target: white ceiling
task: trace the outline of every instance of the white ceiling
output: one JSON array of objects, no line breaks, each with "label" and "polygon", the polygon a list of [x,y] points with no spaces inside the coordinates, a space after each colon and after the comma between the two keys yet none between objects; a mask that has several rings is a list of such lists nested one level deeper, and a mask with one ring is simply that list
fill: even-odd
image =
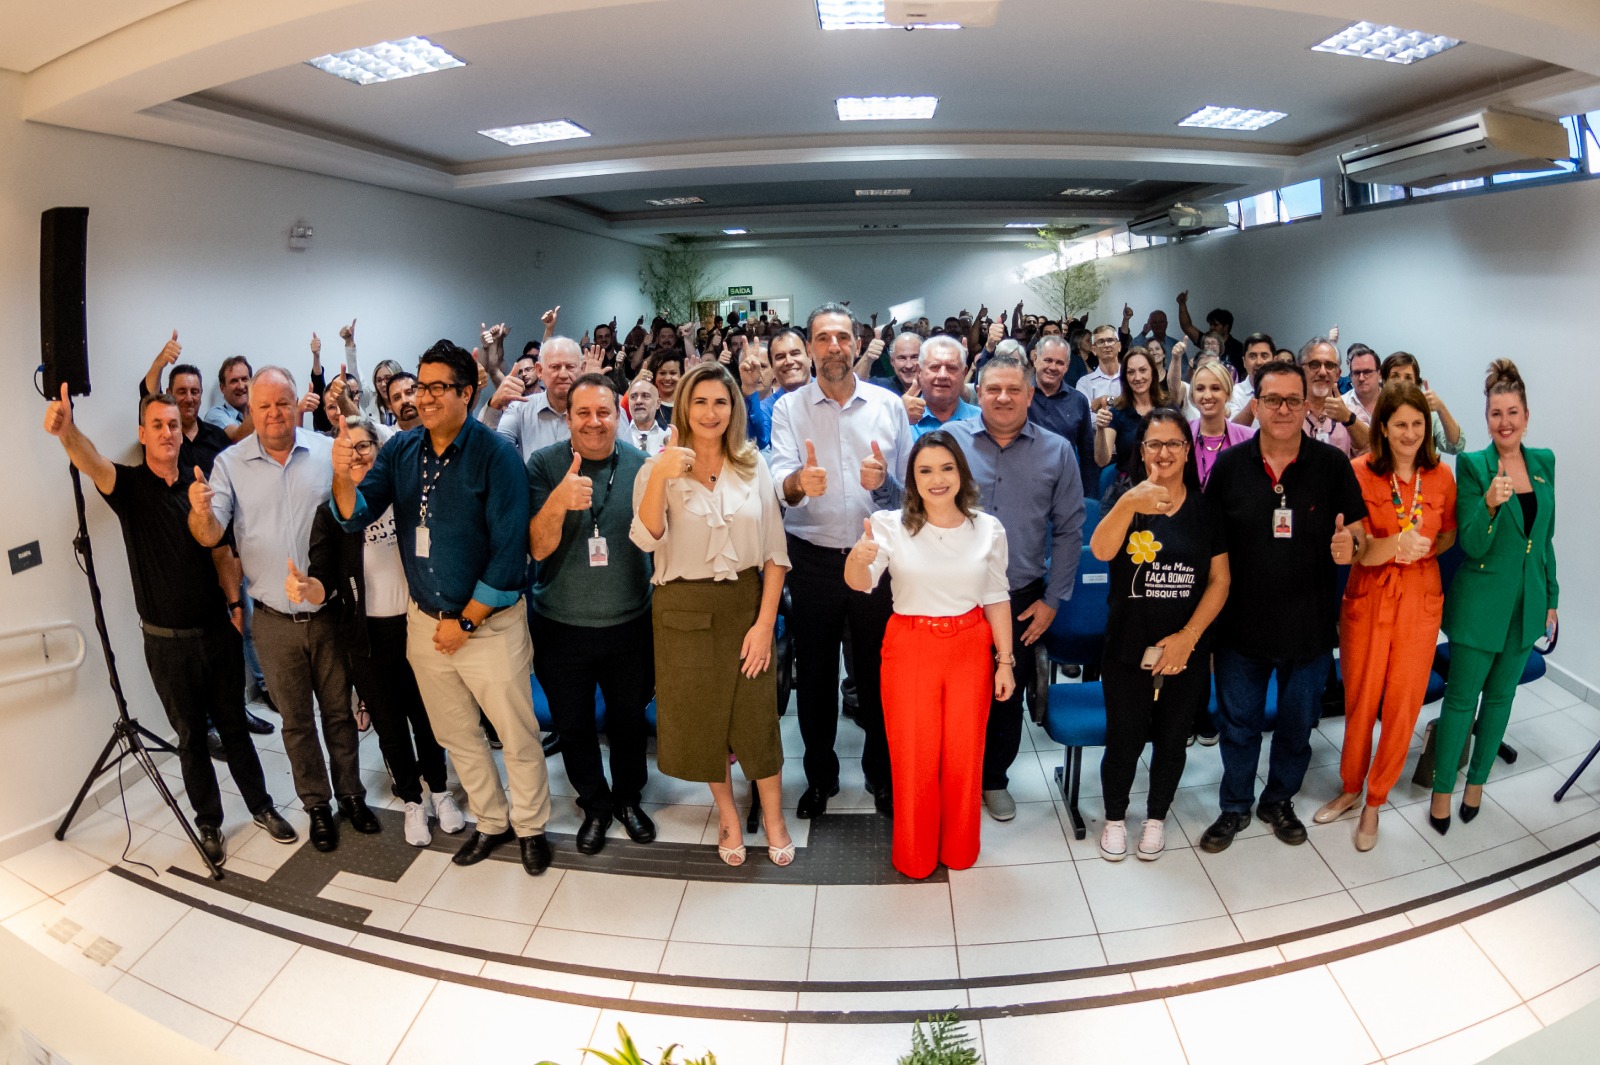
[{"label": "white ceiling", "polygon": [[[1216,199],[1329,171],[1336,151],[1363,138],[1492,103],[1541,110],[1600,106],[1600,4],[1590,0],[1389,0],[1382,15],[1406,26],[1462,37],[1463,46],[1409,67],[1310,52],[1308,47],[1363,15],[1352,0],[1128,0],[1116,7],[1073,0],[1002,0],[994,29],[828,33],[818,29],[813,0],[390,0],[188,0],[65,0],[0,8],[0,66],[26,73],[23,117],[230,154],[424,193],[635,240],[744,224],[758,237],[858,232],[864,222],[991,239],[1017,239],[999,225],[1021,219],[1102,225],[1178,199]],[[468,67],[362,88],[303,65],[308,56],[420,33],[467,61]],[[925,94],[942,98],[933,122],[839,123],[832,112],[835,95]],[[1290,117],[1256,134],[1226,134],[1177,128],[1176,121],[1205,103],[1282,109]],[[594,132],[587,140],[511,149],[476,134],[480,128],[567,117]],[[1101,201],[1063,201],[1054,191],[1099,180],[1127,184],[1127,194]],[[856,202],[849,184],[924,187],[907,202]],[[706,206],[677,210],[646,207],[647,197],[704,195]]]}]

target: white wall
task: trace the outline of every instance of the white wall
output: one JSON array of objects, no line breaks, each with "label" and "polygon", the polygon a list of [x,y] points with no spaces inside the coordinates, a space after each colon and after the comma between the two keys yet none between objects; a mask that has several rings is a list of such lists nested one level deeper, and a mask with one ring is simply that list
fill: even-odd
[{"label": "white wall", "polygon": [[[562,325],[576,335],[603,317],[636,315],[645,309],[637,287],[638,250],[630,245],[410,195],[209,155],[16,121],[21,77],[0,72],[0,362],[6,387],[0,391],[0,446],[8,458],[0,520],[0,547],[40,540],[45,564],[15,576],[0,570],[0,631],[60,618],[76,620],[91,640],[90,657],[74,676],[0,687],[0,777],[7,781],[0,809],[0,855],[27,841],[28,828],[58,817],[109,734],[114,712],[83,579],[73,562],[70,543],[75,524],[63,452],[40,428],[44,409],[30,382],[38,359],[38,214],[56,204],[90,206],[88,300],[93,395],[79,402],[77,419],[104,451],[131,462],[137,380],[175,327],[186,358],[211,374],[227,354],[246,353],[256,365],[281,361],[305,379],[309,333],[319,331],[335,371],[339,357],[338,325],[355,316],[364,372],[385,356],[413,365],[421,351],[443,335],[471,347],[481,321],[508,320],[515,347],[541,331],[537,316],[552,303],[564,303]],[[90,525],[114,648],[132,713],[162,732],[168,728],[144,667],[119,528],[88,484]],[[301,217],[316,227],[312,249],[289,251],[286,230]],[[18,662],[25,647],[0,646],[0,669]],[[275,797],[293,798],[286,781]]]},{"label": "white wall", "polygon": [[1529,384],[1530,444],[1554,448],[1558,458],[1558,517],[1556,539],[1560,575],[1562,635],[1554,661],[1593,689],[1600,688],[1600,600],[1600,570],[1590,544],[1600,520],[1600,498],[1587,482],[1595,467],[1595,410],[1591,387],[1596,295],[1600,286],[1600,182],[1522,189],[1342,216],[1331,210],[1322,220],[1208,237],[1102,260],[1112,280],[1096,317],[1112,321],[1127,300],[1136,311],[1135,330],[1153,306],[1166,309],[1176,331],[1175,293],[1187,288],[1198,325],[1213,305],[1235,312],[1237,336],[1262,328],[1291,349],[1337,322],[1341,349],[1358,340],[1385,354],[1402,349],[1418,356],[1426,376],[1469,434],[1469,448],[1487,446],[1481,384],[1491,358],[1513,357]]}]

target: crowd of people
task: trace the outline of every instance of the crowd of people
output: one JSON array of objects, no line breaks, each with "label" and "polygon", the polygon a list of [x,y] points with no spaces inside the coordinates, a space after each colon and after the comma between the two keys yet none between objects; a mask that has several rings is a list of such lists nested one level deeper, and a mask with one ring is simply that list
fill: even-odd
[{"label": "crowd of people", "polygon": [[[273,726],[249,713],[246,699],[271,701],[315,848],[334,850],[341,830],[381,832],[357,767],[360,732],[374,727],[413,846],[468,828],[446,779],[452,764],[473,822],[453,861],[472,865],[513,840],[530,875],[550,865],[548,757],[558,748],[583,816],[574,849],[598,854],[614,821],[638,844],[656,838],[643,803],[653,701],[657,772],[708,784],[719,822],[717,855],[731,866],[749,861],[731,766],[753,784],[771,863],[796,861],[781,785],[777,629],[791,642],[805,781],[794,814],[816,819],[840,789],[840,704],[866,734],[860,763],[877,811],[894,819],[893,866],[914,879],[977,860],[982,812],[1003,823],[1017,813],[1008,785],[1044,636],[1075,596],[1082,547],[1109,565],[1103,657],[1075,665],[1101,678],[1106,710],[1103,857],[1157,859],[1190,744],[1220,744],[1219,814],[1198,845],[1221,852],[1255,813],[1288,845],[1308,838],[1295,809],[1326,691],[1344,691],[1342,790],[1313,815],[1321,823],[1355,812],[1355,848],[1376,845],[1379,813],[1406,760],[1441,626],[1451,639],[1452,665],[1437,733],[1432,826],[1445,833],[1468,733],[1476,737],[1459,816],[1475,816],[1529,648],[1557,623],[1553,455],[1527,445],[1527,388],[1509,360],[1492,363],[1485,382],[1487,447],[1476,452],[1411,355],[1351,344],[1341,359],[1336,328],[1290,352],[1262,331],[1235,338],[1232,313],[1218,307],[1199,329],[1180,293],[1177,335],[1159,310],[1134,335],[1128,306],[1118,326],[980,311],[879,327],[830,302],[795,324],[771,316],[595,326],[576,340],[558,333],[559,306],[542,316],[543,334],[508,361],[506,325],[482,323],[473,350],[440,339],[411,368],[389,359],[362,378],[352,320],[338,373],[327,379],[315,333],[306,389],[289,369],[230,356],[217,369],[218,403],[201,414],[207,380],[171,335],[140,384],[139,466],[110,462],[76,426],[65,387],[44,421],[122,523],[149,672],[171,723],[201,845],[218,865],[227,857],[213,756],[226,762],[255,821],[279,843],[299,839],[268,792],[250,732]],[[1151,746],[1150,785],[1136,841],[1125,821],[1137,764]],[[1466,560],[1445,595],[1438,556],[1458,542]],[[533,683],[548,699],[554,734],[540,737]],[[1267,782],[1257,795],[1257,767],[1271,719]]]}]

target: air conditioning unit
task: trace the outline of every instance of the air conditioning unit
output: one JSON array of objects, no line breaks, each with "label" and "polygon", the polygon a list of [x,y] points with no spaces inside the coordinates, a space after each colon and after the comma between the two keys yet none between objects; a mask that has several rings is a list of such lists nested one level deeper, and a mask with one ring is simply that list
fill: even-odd
[{"label": "air conditioning unit", "polygon": [[1568,158],[1570,151],[1567,129],[1555,120],[1485,110],[1454,122],[1444,123],[1412,135],[1357,149],[1339,156],[1340,169],[1347,178],[1363,183],[1429,187],[1448,182],[1502,173],[1550,169],[1554,161]]},{"label": "air conditioning unit", "polygon": [[884,19],[890,25],[909,28],[929,26],[958,26],[965,28],[992,27],[996,22],[1000,0],[886,0]]},{"label": "air conditioning unit", "polygon": [[1159,213],[1146,216],[1129,223],[1128,229],[1131,234],[1147,237],[1177,237],[1228,226],[1230,224],[1226,205],[1210,205],[1194,206],[1175,204],[1170,208]]}]

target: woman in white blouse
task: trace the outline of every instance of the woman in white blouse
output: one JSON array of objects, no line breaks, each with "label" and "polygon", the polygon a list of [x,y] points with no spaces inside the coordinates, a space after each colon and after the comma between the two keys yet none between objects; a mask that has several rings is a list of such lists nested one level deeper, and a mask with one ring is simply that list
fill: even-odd
[{"label": "woman in white blouse", "polygon": [[777,719],[774,632],[785,575],[790,566],[778,499],[767,468],[745,435],[745,406],[738,384],[721,364],[710,360],[695,367],[679,382],[667,446],[640,470],[634,488],[633,542],[653,556],[658,768],[672,777],[708,782],[720,817],[718,856],[731,866],[745,861],[741,819],[732,796],[730,754],[759,791],[770,860],[781,866],[791,863],[796,852],[784,820],[780,775],[783,757]]},{"label": "woman in white blouse", "polygon": [[895,868],[911,878],[927,878],[941,862],[953,870],[971,867],[979,852],[979,812],[985,728],[991,700],[1005,701],[1015,688],[1005,530],[997,519],[977,509],[978,490],[960,447],[949,433],[936,429],[922,436],[909,452],[907,485],[902,510],[877,512],[864,522],[864,534],[846,558],[845,580],[855,591],[871,592],[886,569],[890,572],[894,611],[883,643],[882,690],[885,724],[893,769],[894,835],[892,857]]}]

